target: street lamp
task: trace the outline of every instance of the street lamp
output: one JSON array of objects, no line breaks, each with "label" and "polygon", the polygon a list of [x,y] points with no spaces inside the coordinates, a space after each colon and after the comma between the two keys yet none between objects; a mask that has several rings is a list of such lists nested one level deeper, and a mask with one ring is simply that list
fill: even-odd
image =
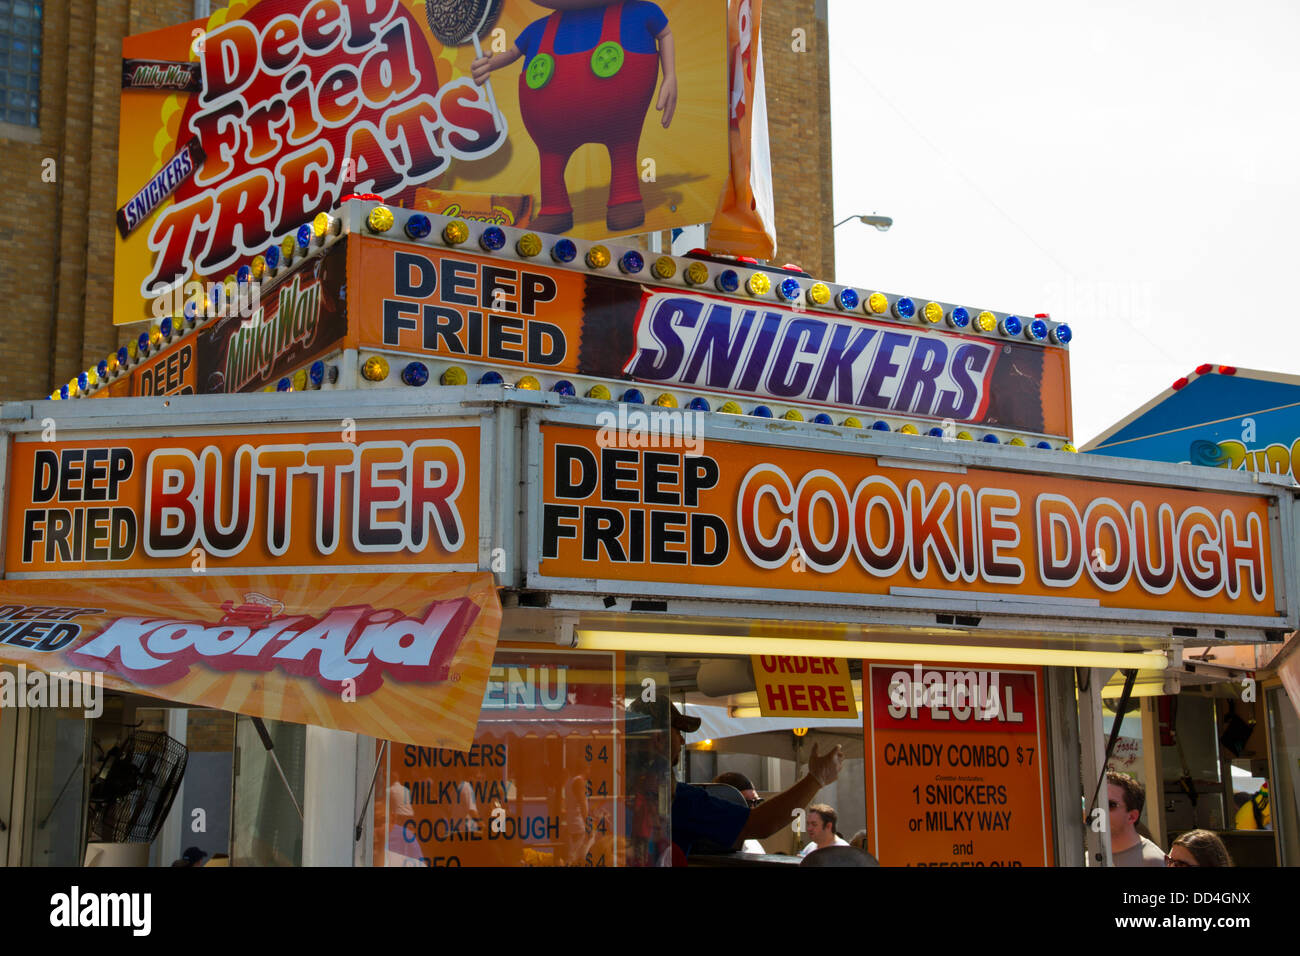
[{"label": "street lamp", "polygon": [[837,228],[850,220],[857,219],[864,224],[873,226],[881,232],[888,231],[894,222],[890,217],[871,214],[873,215],[852,215],[834,224],[833,228]]}]

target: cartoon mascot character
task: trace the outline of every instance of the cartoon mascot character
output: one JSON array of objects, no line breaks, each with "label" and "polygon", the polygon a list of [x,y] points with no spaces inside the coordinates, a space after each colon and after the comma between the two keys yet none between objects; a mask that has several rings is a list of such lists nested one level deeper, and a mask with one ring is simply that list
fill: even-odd
[{"label": "cartoon mascot character", "polygon": [[565,182],[565,170],[573,152],[586,143],[602,143],[610,153],[611,175],[606,224],[612,233],[628,232],[644,224],[645,211],[639,186],[638,149],[641,130],[662,67],[663,78],[656,103],[664,129],[670,125],[677,101],[674,46],[667,18],[657,4],[643,0],[537,0],[538,5],[556,11],[526,27],[509,50],[473,61],[471,74],[478,85],[484,84],[492,72],[525,57],[519,83],[520,109],[524,123],[539,152],[541,205],[531,227],[543,232],[564,233],[573,227],[573,212]]}]

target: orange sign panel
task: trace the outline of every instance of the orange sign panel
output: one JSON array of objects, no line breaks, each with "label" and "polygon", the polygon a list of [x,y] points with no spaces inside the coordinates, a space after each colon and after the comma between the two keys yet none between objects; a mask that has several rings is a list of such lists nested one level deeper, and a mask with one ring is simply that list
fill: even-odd
[{"label": "orange sign panel", "polygon": [[42,574],[144,569],[179,572],[366,564],[478,565],[480,430],[475,426],[448,427],[363,431],[353,436],[339,431],[121,438],[61,442],[15,441],[10,459],[6,572]]},{"label": "orange sign panel", "polygon": [[769,655],[753,655],[752,664],[762,717],[801,717],[855,719],[858,714],[847,660],[834,658]]},{"label": "orange sign panel", "polygon": [[871,664],[864,680],[866,783],[869,850],[886,866],[1024,867],[1054,864],[1048,803],[1050,797],[1044,748],[1046,740],[1041,671],[943,669],[945,665],[927,665]]},{"label": "orange sign panel", "polygon": [[375,864],[394,866],[558,866],[603,867],[622,865],[622,797],[621,684],[613,655],[501,650],[493,662],[472,747],[464,754],[408,745],[391,747],[376,807]]},{"label": "orange sign panel", "polygon": [[313,724],[420,745],[465,750],[472,741],[502,615],[492,574],[383,572],[327,575],[285,574],[230,576],[200,574],[161,578],[133,577],[0,581],[0,662],[63,674],[83,683],[101,681],[109,688],[277,720]]},{"label": "orange sign panel", "polygon": [[[873,457],[704,439],[701,417],[675,410],[633,408],[623,421],[611,411],[603,428],[543,425],[541,576],[837,594],[856,602],[862,594],[921,599],[940,591],[1017,599],[1074,598],[1085,617],[1089,608],[1153,611],[1172,617],[1185,612],[1267,617],[1276,616],[1268,498],[1168,487],[1033,475],[972,467],[960,475],[882,464]],[[639,432],[631,427],[631,416],[665,416],[676,423]]]},{"label": "orange sign panel", "polygon": [[197,371],[194,336],[190,336],[176,348],[168,350],[133,369],[130,374],[131,394],[139,396],[182,394],[196,394]]}]

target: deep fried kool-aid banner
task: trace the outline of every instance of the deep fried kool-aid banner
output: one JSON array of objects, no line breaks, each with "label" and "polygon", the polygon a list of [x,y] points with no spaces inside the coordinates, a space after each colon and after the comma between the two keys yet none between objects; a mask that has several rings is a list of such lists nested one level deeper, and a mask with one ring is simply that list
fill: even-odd
[{"label": "deep fried kool-aid banner", "polygon": [[502,617],[494,581],[490,573],[366,573],[348,574],[274,574],[239,576],[199,573],[176,577],[86,578],[71,580],[6,580],[0,583],[0,662],[74,676],[102,672],[105,687],[266,718],[318,725],[425,746],[466,750],[472,740]]},{"label": "deep fried kool-aid banner", "polygon": [[1150,611],[1178,622],[1182,613],[1209,613],[1276,619],[1268,498],[1065,478],[971,468],[960,475],[921,470],[862,456],[716,440],[682,425],[699,419],[677,410],[635,408],[603,429],[542,425],[541,540],[537,566],[542,577],[754,589],[759,594],[794,590],[857,603],[863,595],[932,598],[935,590],[1023,597],[1084,599],[1100,608]]},{"label": "deep fried kool-aid banner", "polygon": [[363,346],[396,349],[458,361],[474,361],[639,382],[663,387],[682,386],[842,408],[975,423],[1060,436],[1069,436],[1068,353],[1064,350],[836,315],[745,303],[701,293],[499,259],[356,236],[347,241],[360,243],[358,278],[351,290],[357,333]]},{"label": "deep fried kool-aid banner", "polygon": [[627,808],[623,784],[622,686],[613,655],[500,649],[491,665],[474,742],[466,754],[397,743],[390,747],[377,787],[374,865],[438,867],[511,866],[611,867],[627,863],[622,821]]},{"label": "deep fried kool-aid banner", "polygon": [[219,281],[349,193],[374,193],[399,206],[590,238],[670,228],[711,219],[728,171],[726,0],[591,0],[585,3],[502,0],[238,0],[207,18],[124,39],[118,170],[115,322],[158,319],[152,298],[189,281]]},{"label": "deep fried kool-aid banner", "polygon": [[884,866],[1001,867],[1049,866],[1054,864],[1042,681],[1040,670],[980,670],[944,664],[913,665],[867,664],[864,674],[864,747],[869,849]]},{"label": "deep fried kool-aid banner", "polygon": [[478,563],[480,431],[475,425],[394,430],[235,434],[56,442],[14,441],[8,474],[6,574],[104,573],[127,569],[176,574],[380,564],[475,567]]}]

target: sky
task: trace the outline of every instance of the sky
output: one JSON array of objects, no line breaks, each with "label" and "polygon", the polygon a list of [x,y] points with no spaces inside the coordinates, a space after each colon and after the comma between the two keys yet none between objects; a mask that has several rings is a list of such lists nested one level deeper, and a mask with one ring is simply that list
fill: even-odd
[{"label": "sky", "polygon": [[1300,60],[1292,52],[1300,30],[1300,3],[1262,0],[1231,4],[1202,0],[981,0],[910,0],[900,3],[829,0],[834,220],[868,212],[891,216],[896,224],[886,233],[852,220],[836,229],[836,282],[1023,315],[1045,312],[1070,324],[1074,437],[1080,446],[1157,395],[1203,362],[1300,375],[1294,279],[1300,272]]}]

